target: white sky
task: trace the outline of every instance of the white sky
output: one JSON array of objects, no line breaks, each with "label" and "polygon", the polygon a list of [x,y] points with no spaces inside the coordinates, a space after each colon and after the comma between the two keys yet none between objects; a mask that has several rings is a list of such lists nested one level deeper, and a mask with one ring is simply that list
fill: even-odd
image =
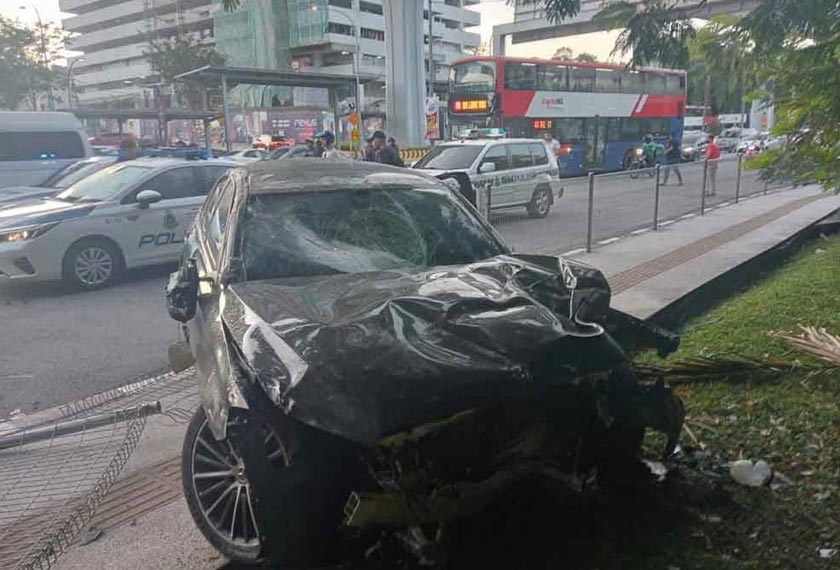
[{"label": "white sky", "polygon": [[[603,61],[608,61],[617,33],[600,32],[591,34],[533,42],[526,44],[508,45],[507,54],[534,57],[551,57],[559,46],[566,46],[572,49],[575,55],[585,51],[593,54]],[[58,0],[0,0],[0,15],[27,23],[33,23],[38,19],[33,8],[37,8],[44,20],[58,22],[60,15]],[[506,0],[482,0],[480,5],[472,7],[482,14],[482,25],[476,29],[481,35],[482,41],[490,43],[492,34],[492,26],[513,21],[514,8],[507,4]]]}]

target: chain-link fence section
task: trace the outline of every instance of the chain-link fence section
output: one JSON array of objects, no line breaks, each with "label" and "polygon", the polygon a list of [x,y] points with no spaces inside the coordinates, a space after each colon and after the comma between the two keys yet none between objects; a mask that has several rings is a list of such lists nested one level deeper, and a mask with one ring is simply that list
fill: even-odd
[{"label": "chain-link fence section", "polygon": [[765,193],[782,188],[783,184],[766,185],[759,177],[758,171],[748,169],[744,158],[735,154],[729,154],[713,161],[702,160],[612,173],[594,174],[589,177],[556,180],[554,184],[554,203],[546,216],[536,217],[526,206],[504,207],[499,204],[515,201],[510,194],[516,190],[490,188],[491,223],[517,252],[556,254],[608,244],[621,236],[663,228],[683,218],[705,215],[709,210],[737,202],[752,195]]},{"label": "chain-link fence section", "polygon": [[[0,568],[31,569],[50,569],[63,551],[67,549],[91,520],[138,443],[148,416],[162,407],[166,416],[176,423],[188,422],[198,400],[194,370],[143,379],[61,407],[61,418],[58,422],[0,434]],[[155,400],[155,405],[144,404]]]}]

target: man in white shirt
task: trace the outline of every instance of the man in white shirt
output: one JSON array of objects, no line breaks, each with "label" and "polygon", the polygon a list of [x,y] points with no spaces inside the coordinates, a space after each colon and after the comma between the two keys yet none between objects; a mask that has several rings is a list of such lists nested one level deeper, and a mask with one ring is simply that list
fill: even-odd
[{"label": "man in white shirt", "polygon": [[550,132],[547,131],[543,133],[543,139],[544,143],[548,148],[552,156],[556,159],[559,152],[560,147],[560,143],[556,140],[555,140]]}]

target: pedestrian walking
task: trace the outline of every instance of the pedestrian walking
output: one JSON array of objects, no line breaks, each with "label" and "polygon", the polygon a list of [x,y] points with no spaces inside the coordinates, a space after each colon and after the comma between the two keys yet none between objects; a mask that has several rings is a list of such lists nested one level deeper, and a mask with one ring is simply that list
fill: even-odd
[{"label": "pedestrian walking", "polygon": [[552,132],[546,131],[543,134],[543,140],[550,153],[550,155],[556,159],[559,152],[560,146],[560,142],[553,138]]},{"label": "pedestrian walking", "polygon": [[716,193],[716,179],[718,167],[718,162],[721,156],[721,152],[715,141],[714,135],[709,135],[707,145],[705,150],[708,167],[707,174],[707,181],[711,189],[710,192],[707,186],[707,195],[714,196]]},{"label": "pedestrian walking", "polygon": [[379,130],[374,132],[371,138],[374,152],[374,160],[377,162],[390,165],[404,167],[405,165],[395,150],[386,144],[387,137],[383,131]]},{"label": "pedestrian walking", "polygon": [[663,185],[667,185],[672,170],[678,179],[678,186],[683,186],[683,179],[678,165],[681,161],[681,151],[673,136],[669,136],[666,147],[665,154],[665,165]]}]

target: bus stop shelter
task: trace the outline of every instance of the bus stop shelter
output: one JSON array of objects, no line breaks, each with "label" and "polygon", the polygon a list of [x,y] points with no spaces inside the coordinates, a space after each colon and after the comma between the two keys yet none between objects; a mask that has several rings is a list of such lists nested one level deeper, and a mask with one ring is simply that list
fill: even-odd
[{"label": "bus stop shelter", "polygon": [[[354,95],[358,105],[360,99],[356,90],[357,78],[353,76],[331,74],[269,70],[265,69],[218,66],[206,66],[175,76],[178,81],[198,82],[206,87],[220,87],[222,96],[222,110],[225,126],[225,141],[227,152],[231,151],[231,143],[228,129],[231,124],[230,113],[229,90],[239,85],[249,85],[322,88],[327,89],[329,103],[335,118],[335,124],[339,125],[339,92],[343,90]],[[372,81],[377,79],[373,76],[359,76],[359,83]]]},{"label": "bus stop shelter", "polygon": [[158,120],[158,131],[161,145],[166,144],[162,133],[166,133],[166,125],[173,120],[201,120],[204,126],[205,144],[208,149],[211,147],[209,135],[210,131],[209,124],[216,118],[216,114],[211,111],[193,111],[182,109],[163,108],[159,109],[96,109],[74,108],[65,111],[73,114],[80,119],[113,119],[117,121],[119,134],[123,134],[124,121],[136,119]]}]

